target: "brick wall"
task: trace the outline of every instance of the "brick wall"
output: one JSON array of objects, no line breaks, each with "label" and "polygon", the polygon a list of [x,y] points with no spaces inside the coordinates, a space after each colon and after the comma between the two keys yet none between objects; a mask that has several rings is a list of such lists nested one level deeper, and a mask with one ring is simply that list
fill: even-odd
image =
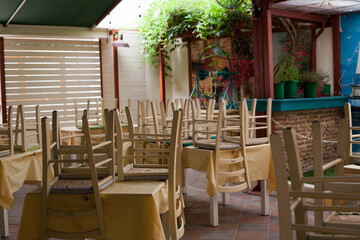
[{"label": "brick wall", "polygon": [[[273,112],[273,118],[285,127],[293,127],[297,133],[306,136],[311,137],[312,126],[312,122],[316,120],[320,121],[322,130],[323,139],[328,140],[337,140],[338,138],[339,120],[344,117],[344,110],[341,106],[337,108],[330,108],[309,110],[305,110],[281,112]],[[297,139],[298,141],[300,154],[303,166],[303,172],[314,168],[313,167],[312,140],[305,139],[298,136]],[[323,143],[323,155],[325,164],[328,161],[336,158],[337,145],[333,143]],[[275,123],[275,132],[282,134],[282,128]]]}]

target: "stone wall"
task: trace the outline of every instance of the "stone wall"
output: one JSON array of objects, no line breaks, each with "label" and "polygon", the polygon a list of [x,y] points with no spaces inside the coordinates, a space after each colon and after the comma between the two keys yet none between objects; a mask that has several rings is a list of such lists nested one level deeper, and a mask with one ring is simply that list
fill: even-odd
[{"label": "stone wall", "polygon": [[[291,127],[295,129],[296,133],[308,137],[312,137],[312,122],[316,120],[320,121],[321,124],[323,140],[331,140],[333,141],[338,139],[339,120],[344,117],[344,111],[343,107],[339,107],[335,108],[329,108],[308,110],[304,110],[280,112],[273,112],[273,117],[280,125],[287,127]],[[300,154],[303,166],[303,171],[313,169],[313,158],[312,141],[298,136],[297,139],[298,141]],[[333,143],[323,143],[323,157],[325,163],[336,158],[337,145]],[[282,134],[282,127],[275,123],[274,126],[276,132]]]}]

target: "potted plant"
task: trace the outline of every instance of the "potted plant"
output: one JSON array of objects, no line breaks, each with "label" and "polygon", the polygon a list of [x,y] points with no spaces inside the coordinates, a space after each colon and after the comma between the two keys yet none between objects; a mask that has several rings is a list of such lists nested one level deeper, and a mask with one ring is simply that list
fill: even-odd
[{"label": "potted plant", "polygon": [[330,75],[327,73],[321,73],[322,77],[321,81],[322,85],[321,92],[320,91],[321,95],[322,96],[330,96],[331,92]]},{"label": "potted plant", "polygon": [[321,77],[318,73],[314,72],[306,71],[307,72],[302,72],[300,75],[300,82],[302,83],[304,90],[304,97],[307,98],[315,98],[317,97],[318,89],[318,85],[319,81],[321,84]]},{"label": "potted plant", "polygon": [[[287,98],[296,98],[297,87],[299,78],[299,71],[298,67],[294,64],[293,57],[289,54],[285,54],[287,55],[282,55],[278,63],[275,67],[274,72],[274,78],[276,83],[285,83],[284,86],[284,97]],[[274,86],[274,92],[276,87],[277,86]]]}]

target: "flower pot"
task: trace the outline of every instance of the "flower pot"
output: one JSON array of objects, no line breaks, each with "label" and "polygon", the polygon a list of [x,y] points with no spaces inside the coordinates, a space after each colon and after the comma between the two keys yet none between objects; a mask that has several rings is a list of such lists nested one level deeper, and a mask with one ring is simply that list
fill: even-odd
[{"label": "flower pot", "polygon": [[285,84],[283,83],[274,83],[274,98],[277,99],[284,99],[284,88]]},{"label": "flower pot", "polygon": [[307,82],[305,83],[304,92],[304,97],[307,98],[316,98],[317,96],[317,82]]},{"label": "flower pot", "polygon": [[330,96],[331,92],[331,86],[330,84],[327,84],[323,85],[323,87],[321,93],[322,96]]},{"label": "flower pot", "polygon": [[284,92],[285,98],[296,98],[297,94],[297,86],[299,81],[295,80],[292,80],[285,82],[285,88],[284,86],[285,91]]}]

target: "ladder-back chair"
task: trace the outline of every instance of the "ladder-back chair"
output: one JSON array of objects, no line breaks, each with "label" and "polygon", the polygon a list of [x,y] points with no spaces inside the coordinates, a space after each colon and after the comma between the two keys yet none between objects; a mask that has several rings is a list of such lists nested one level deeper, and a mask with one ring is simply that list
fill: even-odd
[{"label": "ladder-back chair", "polygon": [[[130,110],[126,107],[126,111],[129,127],[129,135],[128,139],[122,138],[121,134],[117,134],[117,141],[118,177],[120,181],[129,180],[166,180],[168,176],[169,147],[164,147],[164,145],[171,143],[170,134],[144,133],[135,133],[132,116]],[[125,143],[130,141],[129,154],[126,153],[120,143]],[[181,117],[181,112],[176,116]],[[147,147],[149,143],[153,146]],[[174,128],[172,125],[172,132]]]},{"label": "ladder-back chair", "polygon": [[13,132],[15,135],[15,141],[14,146],[15,150],[19,150],[24,152],[26,151],[33,150],[41,148],[41,131],[40,112],[40,108],[38,104],[35,108],[35,114],[34,121],[30,122],[26,121],[26,118],[24,110],[23,105],[18,105],[17,109],[15,130],[14,128]]},{"label": "ladder-back chair", "polygon": [[[333,205],[327,206],[317,201],[313,205],[307,202],[308,199],[315,199],[324,201],[325,199],[342,200],[358,200],[360,196],[359,191],[360,178],[356,176],[310,177],[303,177],[299,151],[295,133],[293,129],[288,128],[283,131],[286,152],[291,181],[291,190],[288,189],[286,164],[284,159],[282,142],[279,134],[271,134],[271,146],[274,164],[276,182],[278,205],[279,214],[280,240],[288,240],[293,239],[292,230],[296,231],[296,239],[360,239],[360,229],[358,224],[342,224],[323,221],[315,221],[315,224],[310,224],[307,215],[309,211],[318,211],[323,213],[330,211],[359,211],[360,207],[356,206],[345,206],[336,204],[339,201],[333,201]],[[306,192],[303,184],[309,182],[313,182],[316,184],[322,184],[322,189],[317,188],[312,192]],[[293,224],[292,215],[294,211],[295,221]]]},{"label": "ladder-back chair", "polygon": [[[42,199],[42,212],[41,239],[56,238],[76,239],[83,238],[92,238],[99,235],[102,239],[106,239],[104,222],[100,196],[99,192],[113,183],[115,179],[113,151],[113,130],[110,123],[108,128],[109,133],[105,142],[94,145],[91,140],[90,130],[88,120],[85,116],[82,119],[82,127],[84,138],[81,145],[69,146],[64,146],[60,147],[60,139],[57,134],[58,130],[58,117],[55,110],[53,113],[53,142],[51,143],[50,138],[49,119],[45,117],[42,119],[43,157],[43,176]],[[92,209],[77,211],[62,211],[50,208],[49,196],[53,194],[68,194],[94,194],[95,205]],[[49,229],[48,224],[50,218],[74,218],[83,221],[88,217],[92,217],[97,216],[99,226],[96,229],[88,230],[84,232],[65,232],[61,230]],[[67,159],[61,158],[65,154],[77,154],[81,156],[76,159],[69,158]],[[71,172],[65,171],[62,165],[74,163],[77,165],[68,167],[73,169]],[[50,173],[53,166],[56,170],[54,179],[50,180]],[[105,174],[97,174],[100,172],[105,173],[98,169],[107,169]],[[109,121],[114,123],[110,118]]]},{"label": "ladder-back chair", "polygon": [[[197,140],[196,136],[194,137],[195,141],[194,145],[200,148],[215,151],[215,175],[217,192],[224,193],[223,198],[224,205],[226,202],[226,194],[233,192],[239,192],[252,187],[248,175],[244,133],[245,129],[241,127],[241,116],[244,108],[239,108],[239,115],[226,116],[226,106],[224,101],[220,101],[219,106],[218,120],[201,120],[215,126],[215,132],[206,132],[206,134],[215,134],[216,139],[203,139]],[[211,225],[216,227],[218,224],[218,207],[217,194],[216,194],[210,198],[210,215],[215,216],[211,218]],[[234,139],[227,136],[231,136],[233,132],[240,134],[240,138]],[[194,134],[201,134],[201,130],[197,130]]]},{"label": "ladder-back chair", "polygon": [[[254,145],[270,143],[269,142],[271,131],[272,106],[272,99],[270,98],[268,99],[267,100],[267,107],[266,114],[264,115],[256,115],[255,113],[256,109],[256,105],[257,104],[253,104],[251,110],[249,115],[249,113],[246,99],[243,99],[242,104],[246,106],[246,111],[244,111],[243,118],[243,125],[246,129],[245,130],[246,135],[245,138],[246,145]],[[266,132],[266,136],[264,137],[256,137],[256,131],[259,130],[265,130]],[[255,102],[256,103],[256,99]]]},{"label": "ladder-back chair", "polygon": [[9,153],[11,156],[14,152],[14,142],[12,124],[12,110],[13,112],[12,106],[10,106],[8,107],[7,118],[7,123],[1,124],[0,127],[0,153]]}]

